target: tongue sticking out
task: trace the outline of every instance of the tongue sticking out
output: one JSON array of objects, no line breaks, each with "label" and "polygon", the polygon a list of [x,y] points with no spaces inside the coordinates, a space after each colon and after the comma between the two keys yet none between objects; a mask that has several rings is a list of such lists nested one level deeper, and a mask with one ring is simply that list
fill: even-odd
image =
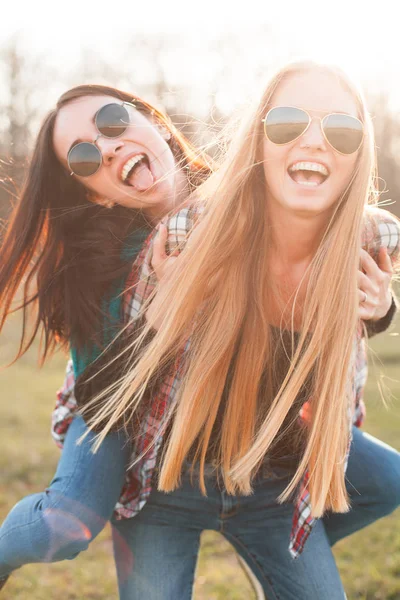
[{"label": "tongue sticking out", "polygon": [[145,162],[141,162],[133,171],[130,175],[127,181],[130,185],[139,191],[143,192],[149,189],[153,185],[154,181],[153,175]]},{"label": "tongue sticking out", "polygon": [[290,174],[293,180],[298,183],[308,183],[306,182],[312,183],[316,185],[320,185],[326,179],[321,173],[312,171],[300,170]]}]

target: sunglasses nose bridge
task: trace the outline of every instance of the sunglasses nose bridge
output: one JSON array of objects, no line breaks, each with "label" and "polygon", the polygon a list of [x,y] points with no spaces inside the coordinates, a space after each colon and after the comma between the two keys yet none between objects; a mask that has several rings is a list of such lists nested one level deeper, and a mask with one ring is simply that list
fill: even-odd
[{"label": "sunglasses nose bridge", "polygon": [[305,131],[301,137],[301,144],[310,147],[326,147],[326,140],[323,132],[322,125],[322,120],[318,117],[310,117],[309,123]]}]

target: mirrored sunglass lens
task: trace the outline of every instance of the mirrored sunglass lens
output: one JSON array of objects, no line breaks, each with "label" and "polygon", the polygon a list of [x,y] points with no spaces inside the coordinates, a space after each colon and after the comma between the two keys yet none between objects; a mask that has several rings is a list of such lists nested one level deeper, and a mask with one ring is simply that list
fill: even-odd
[{"label": "mirrored sunglass lens", "polygon": [[296,139],[304,132],[308,125],[309,121],[309,117],[303,110],[291,107],[277,107],[270,110],[265,121],[265,132],[269,140],[276,144],[286,144]]},{"label": "mirrored sunglass lens", "polygon": [[129,115],[127,109],[122,105],[112,103],[101,108],[96,115],[96,125],[99,132],[104,136],[110,138],[117,137],[123,134],[130,123]]},{"label": "mirrored sunglass lens", "polygon": [[84,142],[76,145],[71,149],[68,155],[68,163],[72,172],[78,176],[85,177],[92,175],[96,172],[101,164],[101,154],[98,148],[93,144]]},{"label": "mirrored sunglass lens", "polygon": [[361,144],[363,136],[363,127],[361,122],[357,119],[349,115],[333,114],[326,116],[323,120],[323,127],[326,137],[329,142],[335,149],[344,154],[351,154],[357,151]]}]

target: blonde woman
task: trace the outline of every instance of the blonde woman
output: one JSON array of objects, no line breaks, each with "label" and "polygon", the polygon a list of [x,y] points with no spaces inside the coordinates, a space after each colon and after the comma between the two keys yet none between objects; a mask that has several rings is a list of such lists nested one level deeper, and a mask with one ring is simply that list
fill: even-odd
[{"label": "blonde woman", "polygon": [[[368,293],[357,288],[361,241],[373,257],[387,253],[398,268],[400,227],[397,218],[373,206],[376,202],[374,141],[371,122],[362,95],[340,70],[308,63],[286,66],[270,81],[258,106],[247,117],[222,167],[199,189],[200,204],[181,211],[169,222],[169,250],[184,249],[154,295],[155,279],[151,269],[151,242],[138,258],[131,314],[136,315],[132,363],[125,378],[105,391],[102,407],[87,394],[93,429],[102,429],[98,443],[112,427],[128,426],[133,433],[138,481],[144,482],[134,518],[115,524],[116,554],[126,553],[126,569],[120,572],[120,588],[127,598],[190,598],[200,534],[206,528],[222,532],[257,575],[268,598],[316,600],[345,598],[343,587],[332,555],[323,516],[329,513],[330,525],[350,509],[345,477],[352,423],[360,409],[365,378],[364,331],[358,312],[359,300],[368,301]],[[138,358],[137,332],[143,325],[143,306],[147,321],[139,339],[145,345]],[[85,402],[84,385],[78,396]],[[187,233],[196,226],[186,246]]]}]

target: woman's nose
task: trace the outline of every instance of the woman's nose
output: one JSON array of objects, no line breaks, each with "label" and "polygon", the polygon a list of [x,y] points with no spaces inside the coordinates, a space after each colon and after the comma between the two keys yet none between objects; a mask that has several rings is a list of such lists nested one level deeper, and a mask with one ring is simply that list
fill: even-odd
[{"label": "woman's nose", "polygon": [[110,163],[113,159],[124,146],[123,141],[119,138],[108,138],[101,136],[96,140],[96,144],[100,151],[102,155],[104,164]]},{"label": "woman's nose", "polygon": [[326,149],[326,141],[322,129],[322,124],[319,119],[313,118],[306,132],[301,136],[300,143],[301,147],[309,147],[316,148],[324,150]]}]

